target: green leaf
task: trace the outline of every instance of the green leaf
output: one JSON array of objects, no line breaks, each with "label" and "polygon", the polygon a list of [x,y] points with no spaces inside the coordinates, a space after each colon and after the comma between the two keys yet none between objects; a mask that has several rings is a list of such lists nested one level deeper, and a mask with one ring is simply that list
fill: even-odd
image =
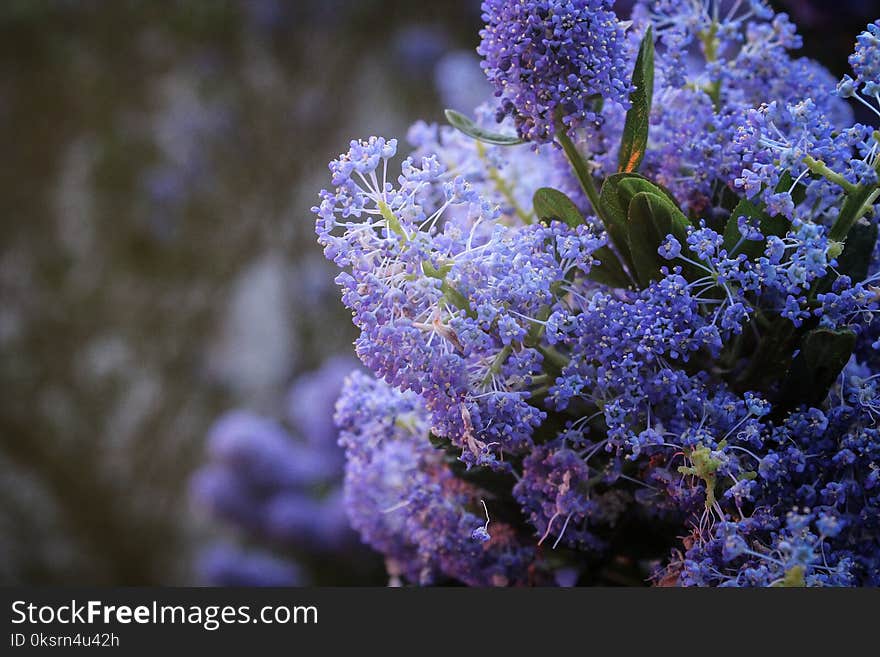
[{"label": "green leaf", "polygon": [[465,311],[468,316],[474,318],[476,316],[469,303],[467,298],[446,280],[444,279],[441,284],[441,290],[444,294],[444,298],[453,306],[461,310]]},{"label": "green leaf", "polygon": [[647,192],[640,192],[630,202],[628,208],[628,244],[633,258],[636,278],[641,287],[646,287],[651,281],[660,279],[660,269],[666,262],[658,253],[658,248],[669,232],[671,221],[666,207],[658,196]]},{"label": "green leaf", "polygon": [[618,193],[622,202],[627,206],[635,195],[642,192],[653,194],[662,197],[669,201],[672,206],[678,209],[678,203],[674,196],[665,188],[649,180],[643,176],[636,174],[625,174],[618,182]]},{"label": "green leaf", "polygon": [[662,186],[656,185],[640,174],[634,173],[618,173],[610,176],[606,179],[600,191],[599,202],[605,221],[605,225],[612,243],[620,254],[624,263],[631,272],[635,272],[635,266],[629,246],[629,220],[628,215],[630,202],[635,195],[640,192],[646,192],[667,198],[673,206],[677,207],[677,202],[670,192]]},{"label": "green leaf", "polygon": [[867,276],[874,249],[878,236],[878,226],[874,221],[870,222],[857,222],[851,229],[843,245],[843,251],[837,258],[837,266],[824,277],[816,289],[817,293],[828,292],[839,275],[849,276],[853,282],[862,282]]},{"label": "green leaf", "polygon": [[725,184],[720,184],[717,180],[713,187],[712,197],[717,199],[716,206],[731,213],[740,200],[740,196],[734,192]]},{"label": "green leaf", "polygon": [[[732,258],[737,253],[742,252],[747,245],[746,241],[742,240],[742,236],[739,230],[738,223],[738,218],[744,216],[750,219],[763,219],[766,215],[756,204],[746,199],[742,199],[734,208],[729,219],[726,224],[723,237],[723,247]],[[739,248],[736,244],[740,244]]]},{"label": "green leaf", "polygon": [[850,358],[856,343],[856,334],[848,330],[832,330],[824,328],[819,328],[808,332],[802,339],[800,351],[793,361],[781,391],[780,402],[786,408],[793,408],[802,404],[817,406],[825,400],[831,387]]},{"label": "green leaf", "polygon": [[599,196],[599,204],[610,239],[631,271],[634,267],[628,245],[628,209],[630,201],[635,192],[634,190],[623,196],[620,186],[630,180],[643,182],[646,186],[639,191],[655,191],[659,189],[664,193],[669,193],[653,185],[647,178],[636,173],[618,173],[610,176],[604,181]]},{"label": "green leaf", "polygon": [[[557,190],[545,187],[537,190],[533,197],[534,210],[539,219],[543,221],[559,220],[574,228],[585,223],[584,218],[572,200],[565,194]],[[630,286],[630,280],[622,266],[616,254],[608,247],[603,247],[592,254],[601,264],[593,265],[588,276],[592,280],[613,287],[626,287]]]},{"label": "green leaf", "polygon": [[632,81],[634,89],[630,95],[631,107],[627,113],[619,155],[619,172],[633,172],[638,169],[644,157],[647,146],[649,130],[649,121],[652,101],[654,81],[654,48],[652,28],[649,26],[642,41],[633,72]]},{"label": "green leaf", "polygon": [[844,244],[844,250],[838,258],[838,270],[840,274],[849,276],[855,282],[862,282],[867,276],[874,249],[878,238],[878,226],[875,221],[868,222],[858,222],[851,228]]},{"label": "green leaf", "polygon": [[748,365],[737,375],[735,387],[739,392],[752,391],[766,392],[775,387],[779,381],[790,368],[793,355],[799,343],[799,335],[793,324],[784,317],[776,316],[768,321],[756,344],[749,347]]},{"label": "green leaf", "polygon": [[661,276],[660,270],[662,266],[672,267],[673,263],[659,255],[658,249],[668,234],[672,234],[686,248],[688,220],[675,205],[664,196],[648,192],[639,192],[633,197],[628,209],[628,244],[634,263],[637,280],[641,287],[647,287],[652,280],[658,280]]},{"label": "green leaf", "polygon": [[559,220],[574,228],[585,223],[584,218],[573,201],[561,191],[552,188],[542,187],[537,190],[533,196],[534,211],[540,221],[546,221]]},{"label": "green leaf", "polygon": [[495,145],[510,146],[524,143],[523,140],[516,136],[500,134],[489,131],[482,128],[469,118],[454,110],[448,109],[444,111],[448,122],[454,127],[465,134],[479,141]]},{"label": "green leaf", "polygon": [[600,261],[599,265],[593,264],[587,278],[610,287],[621,288],[625,288],[631,285],[630,279],[620,262],[619,257],[608,247],[606,246],[599,249],[592,254],[594,258]]},{"label": "green leaf", "polygon": [[774,190],[777,193],[788,192],[790,191],[793,201],[796,206],[801,204],[805,200],[806,194],[806,186],[802,183],[794,184],[794,179],[789,171],[785,171],[780,176],[779,182]]},{"label": "green leaf", "polygon": [[606,179],[601,188],[599,199],[602,214],[605,219],[605,227],[613,243],[632,272],[633,264],[627,240],[628,230],[628,202],[624,203],[619,194],[618,186],[620,181],[633,174],[614,174]]},{"label": "green leaf", "polygon": [[727,251],[730,258],[744,252],[750,260],[754,261],[762,255],[766,247],[766,240],[744,240],[738,226],[738,218],[742,216],[758,222],[759,231],[766,237],[773,236],[784,237],[788,230],[789,222],[783,216],[771,217],[758,205],[749,200],[743,199],[735,207],[725,227],[723,247]]}]

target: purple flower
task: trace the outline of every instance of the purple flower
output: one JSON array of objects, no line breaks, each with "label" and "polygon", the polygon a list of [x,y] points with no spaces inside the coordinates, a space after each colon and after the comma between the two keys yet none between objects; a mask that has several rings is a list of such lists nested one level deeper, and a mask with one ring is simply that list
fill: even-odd
[{"label": "purple flower", "polygon": [[482,40],[477,52],[484,57],[483,67],[500,100],[499,117],[512,116],[520,135],[531,141],[542,142],[551,141],[556,130],[555,121],[559,117],[568,131],[593,123],[600,118],[593,103],[596,97],[616,102],[625,107],[629,105],[629,67],[623,52],[624,30],[612,9],[613,0],[487,0],[482,5],[483,17],[487,24],[480,34]]},{"label": "purple flower", "polygon": [[247,552],[237,547],[227,544],[216,544],[198,556],[197,570],[200,580],[216,586],[300,586],[307,583],[300,568],[288,559],[282,559],[265,552]]},{"label": "purple flower", "polygon": [[[871,244],[879,153],[875,128],[854,123],[827,70],[790,52],[801,45],[793,24],[759,0],[736,2],[721,13],[717,2],[638,1],[627,33],[605,2],[484,2],[483,65],[500,99],[500,117],[533,144],[523,147],[488,146],[450,130],[418,122],[408,134],[416,151],[391,173],[397,143],[376,138],[356,142],[330,165],[333,189],[322,190],[316,229],[326,255],[342,269],[337,279],[357,329],[357,355],[378,380],[359,373],[349,379],[336,410],[346,457],[345,508],[362,539],[386,556],[392,579],[424,584],[453,580],[476,585],[585,581],[607,566],[663,561],[658,577],[681,585],[726,586],[874,585],[880,582],[880,434],[879,321],[880,247]],[[626,117],[626,70],[649,24],[658,36],[655,92],[642,175],[667,189],[682,209],[674,234],[653,215],[655,231],[638,232],[604,189],[598,212],[627,238],[609,242],[591,202],[590,178],[573,175],[551,144],[560,120],[596,181],[617,172],[617,150]],[[868,104],[875,28],[861,36],[842,94]],[[536,220],[531,198],[541,186],[562,189],[574,200],[562,222]],[[304,535],[304,504],[283,498],[274,514]],[[648,183],[617,177],[617,200]],[[611,276],[616,255],[627,271]],[[649,560],[638,548],[656,543]],[[636,272],[641,286],[624,282]],[[484,108],[476,123],[488,127]]]}]

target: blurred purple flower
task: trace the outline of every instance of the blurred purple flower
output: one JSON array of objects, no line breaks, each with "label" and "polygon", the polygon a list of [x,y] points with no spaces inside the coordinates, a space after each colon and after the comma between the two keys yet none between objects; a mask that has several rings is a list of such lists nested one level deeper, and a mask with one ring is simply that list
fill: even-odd
[{"label": "blurred purple flower", "polygon": [[[242,410],[229,412],[216,422],[208,437],[206,464],[194,474],[191,483],[192,496],[210,515],[235,527],[246,540],[265,543],[306,556],[318,557],[349,550],[356,542],[356,536],[349,526],[342,499],[343,453],[337,442],[333,411],[343,380],[356,364],[350,357],[333,357],[317,370],[304,375],[294,383],[288,396],[288,416],[300,440],[275,420]],[[231,582],[260,584],[267,578],[260,568],[265,564],[231,556],[227,547],[212,556],[208,567],[200,570],[208,582],[223,585]],[[267,567],[270,575],[275,576],[278,571]]]},{"label": "blurred purple flower", "polygon": [[282,559],[264,552],[248,552],[229,544],[216,544],[203,552],[198,558],[197,569],[201,580],[222,586],[302,586],[306,581],[298,565],[287,559]]},{"label": "blurred purple flower", "polygon": [[447,53],[437,63],[434,74],[435,85],[444,107],[468,113],[472,112],[474,108],[492,98],[493,91],[479,65],[479,59],[473,52],[464,50],[458,50]]},{"label": "blurred purple flower", "polygon": [[431,75],[434,67],[443,54],[450,46],[450,37],[443,28],[437,25],[421,24],[413,24],[401,28],[395,35],[392,42],[394,57],[404,75],[413,78],[419,78]]},{"label": "blurred purple flower", "polygon": [[356,368],[357,363],[351,357],[339,356],[330,359],[319,369],[301,376],[293,384],[287,397],[288,417],[299,433],[315,448],[329,448],[334,452],[339,452],[341,460],[341,450],[335,449],[337,440],[337,430],[333,421],[333,412],[344,378]]}]

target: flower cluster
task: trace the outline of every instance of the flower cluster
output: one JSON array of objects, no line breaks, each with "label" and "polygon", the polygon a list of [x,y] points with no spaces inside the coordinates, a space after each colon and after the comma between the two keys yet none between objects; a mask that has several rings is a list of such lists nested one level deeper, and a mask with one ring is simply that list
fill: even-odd
[{"label": "flower cluster", "polygon": [[482,4],[486,23],[478,53],[485,57],[483,66],[500,100],[499,117],[513,116],[518,131],[524,138],[541,142],[551,141],[559,120],[567,131],[596,122],[600,114],[594,102],[600,97],[628,106],[629,86],[627,64],[620,47],[624,38],[623,27],[612,9],[613,0],[488,0]]},{"label": "flower cluster", "polygon": [[464,174],[451,178],[436,156],[424,157],[418,167],[411,158],[404,161],[397,188],[387,180],[388,161],[394,154],[396,144],[375,138],[367,142],[353,142],[351,150],[330,165],[337,188],[323,193],[321,206],[317,207],[319,240],[329,258],[352,270],[338,276],[344,299],[361,331],[355,347],[364,363],[395,386],[423,395],[439,432],[452,438],[463,449],[463,458],[470,463],[502,465],[504,452],[520,452],[531,445],[531,431],[545,419],[545,414],[527,402],[531,390],[544,384],[540,368],[546,356],[532,344],[536,325],[561,302],[558,294],[570,286],[572,280],[589,273],[593,262],[592,253],[605,243],[588,224],[573,228],[558,222],[503,225],[499,208],[480,195]]},{"label": "flower cluster", "polygon": [[534,558],[534,548],[518,539],[512,527],[493,517],[496,503],[476,487],[456,477],[443,452],[433,448],[428,439],[428,416],[418,395],[401,392],[363,374],[355,373],[348,379],[337,409],[337,421],[341,430],[340,442],[346,449],[348,464],[346,475],[346,501],[353,525],[368,543],[386,555],[390,575],[425,584],[439,582],[449,579],[480,586],[518,584],[528,581],[528,567]]},{"label": "flower cluster", "polygon": [[880,251],[877,247],[880,150],[877,127],[854,123],[847,98],[872,106],[877,97],[877,23],[859,37],[850,76],[839,84],[817,63],[790,55],[801,43],[792,22],[760,1],[637,1],[631,25],[619,22],[608,2],[486,1],[480,54],[496,91],[501,133],[493,132],[490,104],[460,131],[419,123],[409,133],[415,150],[392,176],[398,143],[376,138],[357,142],[330,165],[333,185],[313,210],[325,254],[344,270],[336,278],[359,331],[357,354],[377,378],[359,373],[348,380],[336,413],[346,454],[346,509],[361,538],[385,555],[392,578],[422,584],[452,580],[475,585],[616,582],[732,586],[880,585]]},{"label": "flower cluster", "polygon": [[[700,214],[713,210],[712,197],[720,188],[734,183],[755,158],[760,158],[766,148],[742,143],[746,116],[771,103],[783,108],[810,97],[837,128],[852,122],[851,110],[833,94],[836,82],[827,69],[808,59],[791,56],[802,43],[786,14],[773,15],[762,0],[727,3],[701,0],[692,2],[662,1],[637,3],[633,14],[634,30],[627,42],[630,51],[649,25],[659,37],[654,99],[650,116],[652,148],[647,152],[641,172],[671,190],[684,208]],[[601,171],[610,175],[617,167],[617,149],[624,123],[624,111],[613,104],[606,109],[604,130],[584,136],[583,148],[592,151]],[[788,130],[790,120],[778,123],[781,129]]]},{"label": "flower cluster", "polygon": [[869,98],[875,97],[880,91],[880,20],[871,24],[858,37],[855,51],[849,59],[849,63],[855,74],[855,81],[847,75],[841,85],[847,86],[851,85],[860,87],[862,93]]},{"label": "flower cluster", "polygon": [[748,481],[741,478],[723,493],[726,498],[755,509],[750,515],[740,514],[719,519],[712,532],[704,537],[695,532],[683,557],[672,565],[685,584],[735,586],[754,585],[880,585],[880,552],[876,543],[880,524],[880,471],[877,464],[880,453],[873,403],[876,399],[875,380],[863,367],[853,364],[845,369],[839,391],[842,399],[825,410],[813,408],[796,412],[761,437],[760,452],[739,446],[740,468],[753,467],[758,476]]}]

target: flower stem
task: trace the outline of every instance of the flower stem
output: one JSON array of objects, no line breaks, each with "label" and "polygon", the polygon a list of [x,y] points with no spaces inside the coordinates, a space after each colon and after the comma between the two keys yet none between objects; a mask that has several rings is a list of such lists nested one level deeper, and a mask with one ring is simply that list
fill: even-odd
[{"label": "flower stem", "polygon": [[[712,63],[718,60],[718,50],[720,43],[718,37],[718,23],[713,21],[708,30],[698,35],[703,47],[705,59],[707,63]],[[721,103],[721,80],[714,80],[705,90],[711,99],[716,112],[719,111]]]},{"label": "flower stem", "polygon": [[841,175],[830,169],[824,162],[818,160],[808,155],[804,157],[804,162],[811,172],[822,176],[831,182],[836,184],[843,188],[846,192],[851,193],[856,190],[856,186],[848,181]]},{"label": "flower stem", "polygon": [[481,383],[485,387],[490,383],[493,377],[500,374],[504,364],[512,353],[512,345],[508,344],[503,347],[493,361]]},{"label": "flower stem", "polygon": [[378,207],[382,217],[386,220],[387,228],[405,240],[408,238],[399,220],[394,214],[384,199],[378,201]]},{"label": "flower stem", "polygon": [[[828,168],[824,162],[818,161],[808,155],[803,159],[809,169],[843,188],[847,195],[846,200],[842,206],[840,214],[829,232],[829,239],[839,242],[844,242],[852,226],[870,210],[880,194],[880,186],[876,183],[872,185],[856,184],[851,183],[842,176]],[[874,162],[874,169],[880,175],[880,156]],[[874,131],[875,140],[880,136],[880,132]]]},{"label": "flower stem", "polygon": [[547,345],[539,345],[536,350],[543,355],[546,360],[556,367],[562,369],[570,363],[569,359],[551,346]]},{"label": "flower stem", "polygon": [[588,164],[569,137],[561,121],[557,121],[556,138],[563,149],[596,215],[607,225],[599,204],[599,193]]},{"label": "flower stem", "polygon": [[[863,185],[857,185],[847,198],[837,219],[828,234],[830,240],[838,242],[844,242],[851,228],[872,207],[880,194],[880,188],[875,185],[873,189]],[[854,210],[850,210],[852,200],[858,204]]]},{"label": "flower stem", "polygon": [[517,201],[509,184],[495,167],[489,162],[484,144],[478,141],[476,143],[477,153],[480,159],[484,163],[489,178],[494,184],[499,193],[500,193],[523,223],[527,225],[533,223],[532,216],[523,209]]}]

